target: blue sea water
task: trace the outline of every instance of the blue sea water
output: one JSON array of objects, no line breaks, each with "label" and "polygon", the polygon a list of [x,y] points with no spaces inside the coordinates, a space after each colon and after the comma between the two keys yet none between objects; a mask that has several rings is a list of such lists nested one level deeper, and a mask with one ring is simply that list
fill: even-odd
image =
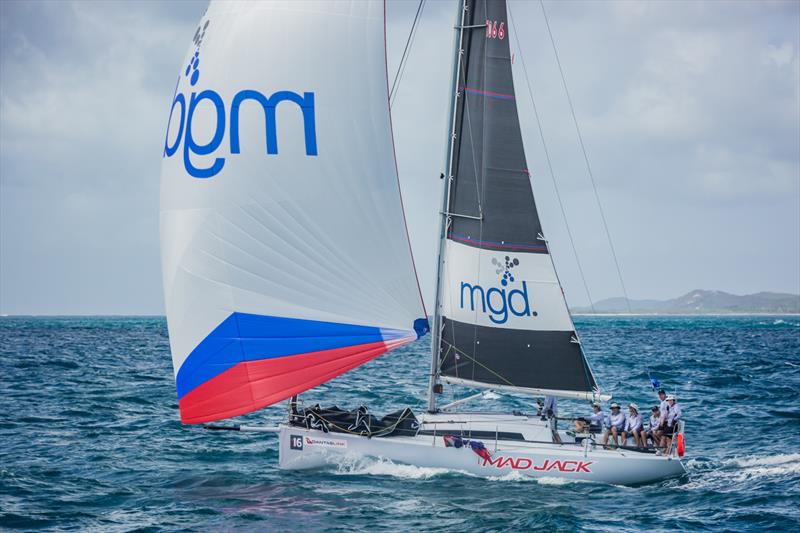
[{"label": "blue sea water", "polygon": [[[651,405],[655,400],[647,379],[647,368],[669,389],[678,393],[686,422],[688,476],[638,487],[546,482],[511,477],[487,480],[445,471],[367,460],[313,472],[285,472],[277,469],[277,449],[274,435],[208,431],[180,425],[164,318],[83,317],[79,318],[0,317],[0,528],[122,531],[193,530],[338,531],[421,530],[514,531],[540,529],[557,531],[800,530],[800,316],[744,316],[740,317],[577,317],[577,324],[599,382],[620,401]],[[372,362],[304,395],[305,402],[353,407],[366,403],[377,414],[408,405],[421,409],[429,359],[427,338]],[[531,410],[531,399],[504,396],[472,407]],[[278,423],[285,413],[283,405],[243,417],[248,423]],[[587,412],[584,403],[561,401],[561,411]]]}]

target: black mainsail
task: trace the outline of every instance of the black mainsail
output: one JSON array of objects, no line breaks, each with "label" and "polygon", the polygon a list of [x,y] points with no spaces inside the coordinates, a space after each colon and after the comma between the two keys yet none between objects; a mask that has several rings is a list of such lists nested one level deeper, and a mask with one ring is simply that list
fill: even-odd
[{"label": "black mainsail", "polygon": [[590,399],[598,394],[597,384],[582,351],[543,233],[537,212],[524,151],[514,90],[506,0],[466,0],[462,1],[454,73],[452,123],[437,288],[432,384],[439,378],[452,383]]}]

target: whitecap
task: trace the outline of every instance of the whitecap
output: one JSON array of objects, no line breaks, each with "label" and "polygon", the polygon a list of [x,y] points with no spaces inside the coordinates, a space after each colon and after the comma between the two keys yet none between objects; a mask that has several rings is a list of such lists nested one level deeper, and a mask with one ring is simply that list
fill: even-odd
[{"label": "whitecap", "polygon": [[680,487],[687,490],[712,489],[726,492],[742,490],[741,484],[746,484],[757,480],[800,475],[800,454],[753,455],[729,458],[718,461],[688,461],[687,465],[692,481]]}]

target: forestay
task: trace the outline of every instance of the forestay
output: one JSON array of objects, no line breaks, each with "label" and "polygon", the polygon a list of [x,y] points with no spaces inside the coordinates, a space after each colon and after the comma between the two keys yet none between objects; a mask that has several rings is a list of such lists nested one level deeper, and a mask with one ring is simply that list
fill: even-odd
[{"label": "forestay", "polygon": [[243,414],[269,405],[320,384],[426,332],[427,324],[407,236],[396,171],[388,103],[383,4],[375,1],[213,2],[199,24],[178,77],[167,128],[161,178],[161,249],[168,326],[182,422],[197,423]]},{"label": "forestay", "polygon": [[549,252],[537,213],[521,136],[513,82],[505,0],[466,0],[461,61],[459,65],[452,165],[448,204],[448,224],[443,252],[442,279],[439,299],[442,331],[438,351],[439,374],[450,382],[512,390],[541,392],[588,399],[596,393],[597,385],[582,352]]}]

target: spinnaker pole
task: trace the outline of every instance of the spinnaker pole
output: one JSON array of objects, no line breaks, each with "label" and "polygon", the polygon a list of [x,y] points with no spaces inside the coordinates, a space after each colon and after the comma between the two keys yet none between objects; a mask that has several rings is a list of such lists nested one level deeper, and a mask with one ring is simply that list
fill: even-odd
[{"label": "spinnaker pole", "polygon": [[428,412],[436,412],[436,396],[434,389],[438,379],[438,369],[441,340],[441,287],[445,245],[448,227],[450,222],[449,208],[450,200],[450,186],[454,178],[453,173],[453,154],[456,131],[456,123],[457,101],[459,90],[458,84],[460,74],[464,27],[466,12],[466,0],[459,0],[457,18],[458,24],[455,28],[457,32],[454,38],[452,75],[450,97],[448,138],[445,165],[446,173],[444,177],[442,207],[440,223],[440,236],[437,260],[435,301],[432,334],[431,365],[428,392]]}]

